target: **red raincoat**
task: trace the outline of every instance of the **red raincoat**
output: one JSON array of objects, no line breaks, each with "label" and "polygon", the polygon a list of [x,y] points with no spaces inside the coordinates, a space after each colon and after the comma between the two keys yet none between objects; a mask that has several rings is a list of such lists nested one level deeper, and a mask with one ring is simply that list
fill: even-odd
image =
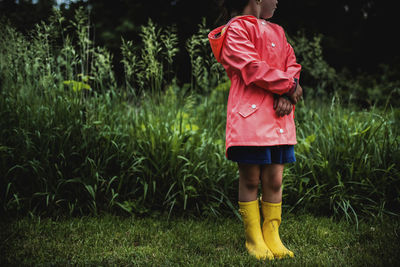
[{"label": "red raincoat", "polygon": [[241,16],[233,19],[225,26],[220,27],[210,32],[208,36],[213,52],[218,62],[222,63],[231,81],[231,85],[227,107],[226,140],[226,150],[232,146],[257,146],[290,145],[296,144],[296,132],[293,113],[282,117],[277,117],[273,105],[274,99],[273,94],[281,95],[290,91],[293,87],[294,78],[299,79],[301,67],[296,61],[293,49],[286,39],[284,31],[280,26],[252,16]]}]

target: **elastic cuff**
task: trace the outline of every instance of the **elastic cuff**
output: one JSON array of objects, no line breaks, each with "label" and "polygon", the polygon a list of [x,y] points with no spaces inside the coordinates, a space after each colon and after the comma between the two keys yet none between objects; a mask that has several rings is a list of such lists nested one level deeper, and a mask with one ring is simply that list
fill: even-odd
[{"label": "elastic cuff", "polygon": [[264,202],[266,201],[261,200],[262,204],[267,206],[276,207],[283,205],[282,204],[282,202],[276,203]]},{"label": "elastic cuff", "polygon": [[257,200],[246,202],[237,201],[239,202],[237,203],[243,206],[244,204],[244,206],[254,204],[256,202],[258,202],[258,199],[255,199]]}]

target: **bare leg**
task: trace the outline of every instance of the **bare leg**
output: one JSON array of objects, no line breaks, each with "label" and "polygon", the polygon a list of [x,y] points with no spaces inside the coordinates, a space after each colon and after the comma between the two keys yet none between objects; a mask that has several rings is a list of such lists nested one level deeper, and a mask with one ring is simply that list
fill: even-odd
[{"label": "bare leg", "polygon": [[241,214],[244,225],[246,241],[245,244],[246,248],[250,254],[254,256],[258,259],[265,259],[267,258],[272,260],[274,257],[271,251],[267,246],[263,238],[260,222],[260,216],[259,201],[257,198],[258,188],[260,181],[260,175],[261,171],[259,165],[251,164],[243,164],[239,164],[239,213]]},{"label": "bare leg", "polygon": [[261,175],[260,165],[254,164],[250,164],[238,163],[239,171],[239,201],[246,202],[253,201],[257,199],[258,188],[260,181],[260,173]]},{"label": "bare leg", "polygon": [[284,164],[271,164],[267,165],[262,165],[261,168],[262,191],[262,200],[266,202],[275,203],[280,203],[282,200],[282,181],[284,166]]},{"label": "bare leg", "polygon": [[264,220],[262,230],[265,243],[276,258],[290,257],[294,257],[294,253],[286,248],[281,241],[279,234],[279,227],[281,223],[282,203],[282,180],[284,165],[282,164],[272,164],[270,165],[264,165],[261,167],[262,187],[262,211]]}]

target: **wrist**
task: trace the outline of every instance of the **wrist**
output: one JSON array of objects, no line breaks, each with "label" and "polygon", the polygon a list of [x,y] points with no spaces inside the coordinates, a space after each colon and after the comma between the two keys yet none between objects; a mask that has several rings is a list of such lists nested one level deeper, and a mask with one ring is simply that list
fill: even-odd
[{"label": "wrist", "polygon": [[290,97],[286,94],[284,94],[279,97],[281,97],[285,98],[285,99],[290,101]]},{"label": "wrist", "polygon": [[293,95],[296,91],[298,83],[298,79],[297,78],[293,78],[293,82],[291,87],[289,91],[285,94],[288,96],[289,96]]}]

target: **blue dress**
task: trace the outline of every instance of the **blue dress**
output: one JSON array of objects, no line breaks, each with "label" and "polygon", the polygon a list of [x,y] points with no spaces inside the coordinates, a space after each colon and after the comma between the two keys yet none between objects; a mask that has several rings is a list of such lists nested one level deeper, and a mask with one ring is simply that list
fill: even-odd
[{"label": "blue dress", "polygon": [[294,145],[279,145],[275,146],[233,146],[228,148],[227,156],[229,160],[240,163],[257,164],[280,164],[291,163],[296,161],[294,150]]}]

